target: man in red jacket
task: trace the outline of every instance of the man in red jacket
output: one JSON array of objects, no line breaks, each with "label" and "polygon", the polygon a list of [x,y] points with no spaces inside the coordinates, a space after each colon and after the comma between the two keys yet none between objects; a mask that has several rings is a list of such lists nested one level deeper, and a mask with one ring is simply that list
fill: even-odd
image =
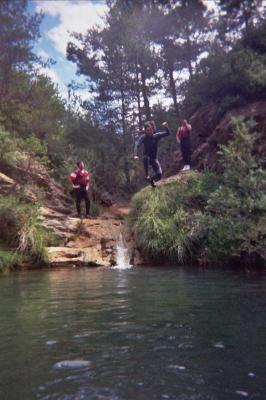
[{"label": "man in red jacket", "polygon": [[70,178],[74,188],[76,196],[76,205],[77,211],[79,218],[81,215],[81,209],[80,207],[82,199],[84,199],[86,207],[86,218],[90,217],[89,216],[90,208],[90,201],[88,192],[90,179],[89,174],[87,170],[85,170],[83,161],[79,161],[78,160],[77,165],[78,168],[71,173]]}]

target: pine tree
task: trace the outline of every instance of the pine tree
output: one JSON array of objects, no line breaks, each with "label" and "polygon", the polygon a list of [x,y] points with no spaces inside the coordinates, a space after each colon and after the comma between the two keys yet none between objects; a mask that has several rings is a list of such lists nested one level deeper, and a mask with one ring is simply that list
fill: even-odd
[{"label": "pine tree", "polygon": [[262,20],[264,7],[263,4],[263,0],[220,0],[219,3],[220,12],[220,16],[218,24],[218,29],[220,38],[224,44],[231,45],[238,39],[243,35],[247,38],[251,33],[252,29]]},{"label": "pine tree", "polygon": [[16,0],[12,1],[4,0],[0,2],[0,66],[0,110],[3,103],[8,101],[12,95],[10,88],[19,84],[20,77],[22,72],[29,72],[37,58],[32,49],[34,42],[40,37],[39,30],[39,26],[42,19],[42,14],[35,14],[31,17],[27,12],[27,0]]}]

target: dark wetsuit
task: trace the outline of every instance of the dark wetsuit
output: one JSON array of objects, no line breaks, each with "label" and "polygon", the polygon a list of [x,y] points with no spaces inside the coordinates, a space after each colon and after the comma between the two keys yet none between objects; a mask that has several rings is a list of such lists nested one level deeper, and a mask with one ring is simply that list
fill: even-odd
[{"label": "dark wetsuit", "polygon": [[148,176],[149,163],[151,165],[154,171],[154,176],[151,177],[151,181],[157,181],[161,179],[162,175],[162,169],[160,164],[157,158],[157,151],[158,143],[161,138],[169,136],[170,132],[168,128],[163,132],[159,132],[152,135],[142,134],[138,140],[135,145],[134,154],[137,155],[139,147],[142,143],[144,146],[143,157],[144,169],[147,178]]}]

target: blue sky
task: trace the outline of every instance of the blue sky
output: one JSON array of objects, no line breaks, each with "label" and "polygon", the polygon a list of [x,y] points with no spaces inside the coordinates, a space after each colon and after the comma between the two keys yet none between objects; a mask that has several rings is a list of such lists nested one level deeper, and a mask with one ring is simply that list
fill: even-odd
[{"label": "blue sky", "polygon": [[[67,85],[74,80],[80,83],[84,82],[85,78],[76,76],[76,68],[74,64],[66,60],[66,47],[69,40],[71,41],[70,32],[75,32],[84,33],[90,28],[96,25],[103,26],[104,22],[103,18],[107,10],[106,0],[28,0],[28,7],[30,13],[43,11],[44,17],[40,27],[41,37],[35,46],[35,52],[44,58],[53,58],[57,63],[46,69],[43,68],[41,72],[49,76],[57,86],[63,98],[67,99]],[[205,4],[209,7],[212,8],[217,0],[205,0]],[[78,93],[83,100],[89,94],[85,91],[81,89]],[[264,4],[266,4],[266,0],[264,0]]]},{"label": "blue sky", "polygon": [[[75,32],[84,33],[90,28],[96,25],[103,25],[103,18],[107,8],[104,0],[29,0],[28,4],[29,12],[31,13],[43,11],[44,17],[40,27],[41,37],[34,47],[35,53],[45,59],[52,58],[57,62],[49,68],[42,69],[42,73],[48,75],[57,86],[63,98],[67,98],[67,85],[73,80],[80,82],[84,82],[84,77],[79,77],[75,76],[76,68],[74,64],[66,60],[66,49],[67,43],[70,39],[70,32],[77,31]],[[81,91],[80,94],[83,98],[85,93]]]},{"label": "blue sky", "polygon": [[[42,73],[48,75],[57,86],[63,98],[67,99],[68,90],[67,85],[73,80],[81,84],[85,80],[84,76],[76,76],[76,68],[74,64],[66,60],[66,47],[69,40],[73,40],[70,36],[70,32],[84,33],[90,28],[96,25],[104,26],[104,16],[107,10],[106,0],[28,0],[28,8],[31,13],[43,11],[44,18],[40,27],[41,37],[35,47],[35,52],[44,58],[53,58],[57,63],[49,68],[42,69]],[[86,90],[80,90],[76,93],[82,100],[90,95]],[[215,3],[215,0],[205,0],[207,5]],[[158,96],[161,102],[161,95],[154,97],[153,102],[158,102]]]}]

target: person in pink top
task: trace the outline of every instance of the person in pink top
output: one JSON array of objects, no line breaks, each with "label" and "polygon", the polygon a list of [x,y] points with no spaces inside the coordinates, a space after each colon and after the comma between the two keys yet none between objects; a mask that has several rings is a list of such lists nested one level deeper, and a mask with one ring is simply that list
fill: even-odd
[{"label": "person in pink top", "polygon": [[190,134],[192,129],[191,125],[186,121],[188,120],[183,120],[181,125],[177,130],[176,135],[176,139],[179,144],[180,142],[181,153],[182,151],[182,156],[184,164],[182,171],[190,170],[191,158],[191,151]]},{"label": "person in pink top", "polygon": [[79,217],[81,217],[81,201],[84,199],[86,207],[86,218],[89,218],[90,209],[90,205],[89,192],[88,194],[90,179],[89,174],[87,170],[85,170],[83,161],[79,161],[78,160],[77,165],[78,168],[71,173],[70,178],[74,188],[76,196],[76,205],[78,216]]}]

